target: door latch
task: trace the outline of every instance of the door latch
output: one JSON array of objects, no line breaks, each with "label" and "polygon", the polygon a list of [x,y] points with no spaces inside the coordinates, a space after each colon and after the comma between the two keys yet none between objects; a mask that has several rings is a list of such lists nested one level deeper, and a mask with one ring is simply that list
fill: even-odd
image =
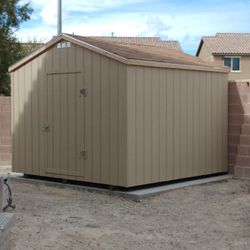
[{"label": "door latch", "polygon": [[86,95],[87,97],[87,88],[81,88],[80,90],[80,94],[85,97]]},{"label": "door latch", "polygon": [[80,150],[80,154],[81,158],[85,159],[84,160],[88,158],[87,153],[87,151],[86,150],[82,150],[81,152]]}]

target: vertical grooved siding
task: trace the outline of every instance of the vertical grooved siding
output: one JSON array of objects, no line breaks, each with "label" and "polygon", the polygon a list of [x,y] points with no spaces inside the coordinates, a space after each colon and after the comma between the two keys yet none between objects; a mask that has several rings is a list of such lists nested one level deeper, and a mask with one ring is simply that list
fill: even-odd
[{"label": "vertical grooved siding", "polygon": [[[57,49],[56,46],[46,52],[12,73],[13,87],[13,167],[14,171],[21,172],[28,174],[86,181],[121,186],[126,186],[126,102],[126,96],[127,70],[125,65],[88,50],[72,44],[71,48],[65,49]],[[43,122],[50,122],[50,132],[42,132]],[[83,86],[87,88],[87,97],[80,97],[80,90]],[[80,153],[84,148],[87,152],[87,156],[83,163]]]},{"label": "vertical grooved siding", "polygon": [[[165,70],[161,73],[165,75],[166,82],[165,84],[167,85],[166,90],[165,96],[167,104],[166,121],[166,130],[166,134],[163,139],[167,140],[166,141],[166,163],[165,161],[164,166],[166,169],[166,173],[165,180],[168,180],[172,178],[174,174],[174,136],[173,132],[174,122],[174,109],[175,109],[173,100],[174,96],[174,70],[171,70],[166,74]],[[172,131],[172,133],[168,133],[168,131]],[[168,167],[165,166],[167,165]]]},{"label": "vertical grooved siding", "polygon": [[[223,75],[222,89],[223,96],[222,107],[223,118],[222,121],[223,122],[222,129],[223,130],[222,135],[223,139],[222,140],[222,145],[229,145],[228,140],[229,131],[228,124],[229,124],[228,117],[228,105],[229,103],[228,98],[229,97],[224,95],[225,92],[228,93],[228,84],[223,84],[224,82],[228,82],[228,77],[227,75]],[[228,155],[229,155],[228,151],[228,147],[224,147],[222,146],[223,154],[226,157],[223,157],[223,161],[224,171],[227,171],[228,169],[229,164],[228,163]]]},{"label": "vertical grooved siding", "polygon": [[92,54],[92,80],[93,78],[92,86],[93,88],[91,98],[92,96],[92,106],[93,108],[92,113],[93,111],[92,123],[93,135],[92,140],[93,144],[92,149],[93,150],[92,157],[93,155],[92,164],[92,178],[94,182],[100,182],[101,180],[101,166],[100,168],[101,160],[101,147],[100,149],[101,143],[101,126],[100,128],[101,122],[101,92],[100,69],[101,71],[100,64],[101,60],[100,59],[100,55],[96,54]]},{"label": "vertical grooved siding", "polygon": [[85,147],[88,151],[88,157],[85,162],[85,178],[89,180],[93,179],[92,178],[92,161],[93,157],[92,152],[93,152],[92,147],[92,142],[91,144],[93,134],[92,129],[92,116],[93,112],[92,107],[92,92],[93,94],[92,87],[93,89],[92,82],[92,67],[91,67],[93,63],[92,59],[92,55],[90,51],[88,50],[84,50],[83,53],[83,69],[84,83],[87,89],[88,97],[85,101]]},{"label": "vertical grooved siding", "polygon": [[144,109],[143,108],[144,104],[143,95],[144,86],[143,88],[144,82],[144,76],[143,69],[139,67],[137,75],[136,76],[136,80],[137,84],[135,85],[136,89],[134,94],[137,96],[135,105],[136,113],[135,117],[136,129],[136,150],[135,148],[136,154],[136,166],[137,164],[136,173],[136,182],[143,182],[144,176],[144,153],[143,149],[145,149],[140,145],[144,145],[144,129],[143,124],[144,126],[143,116],[143,112],[139,112]]},{"label": "vertical grooved siding", "polygon": [[204,72],[197,72],[181,70],[162,69],[130,66],[128,70],[127,103],[127,134],[128,186],[138,185],[202,175],[227,171],[227,121],[227,82],[226,75],[220,73]]},{"label": "vertical grooved siding", "polygon": [[159,177],[161,181],[165,180],[167,175],[167,171],[165,167],[167,158],[166,149],[167,151],[167,142],[166,138],[167,124],[167,102],[166,95],[167,91],[166,78],[167,77],[163,69],[160,70],[159,89],[159,128],[158,132],[159,138]]},{"label": "vertical grooved siding", "polygon": [[104,183],[109,183],[110,177],[109,179],[110,173],[109,174],[110,158],[109,150],[110,146],[110,139],[109,135],[110,125],[110,103],[109,98],[110,94],[109,92],[110,86],[108,70],[109,70],[109,61],[107,58],[103,58],[101,62],[101,69],[102,67],[101,76],[102,81],[101,88],[102,97],[101,100],[101,149],[102,147],[101,156],[101,160],[102,164],[107,167],[101,169],[101,177]]}]

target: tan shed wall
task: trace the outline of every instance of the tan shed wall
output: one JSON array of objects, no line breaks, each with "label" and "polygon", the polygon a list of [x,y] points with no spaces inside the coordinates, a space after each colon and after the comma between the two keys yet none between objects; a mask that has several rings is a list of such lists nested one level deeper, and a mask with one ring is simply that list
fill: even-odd
[{"label": "tan shed wall", "polygon": [[[71,44],[71,48],[57,49],[56,46],[46,52],[12,73],[13,91],[13,112],[12,116],[13,128],[13,170],[27,174],[87,181],[121,186],[125,185],[126,147],[126,107],[125,103],[126,95],[126,66],[98,54]],[[77,105],[80,88],[87,87],[87,95],[84,99],[85,113],[69,112],[69,126],[62,124],[62,131],[57,131],[60,135],[51,139],[50,132],[43,132],[41,128],[44,122],[50,120],[48,108],[48,103],[57,102],[56,98],[51,98],[51,91],[48,76],[61,76],[64,83],[64,75],[69,77],[73,74],[79,74],[82,80],[78,81],[76,96],[77,101],[67,99],[68,105]],[[85,137],[85,148],[87,152],[87,157],[84,161],[79,163],[79,152],[75,155],[76,160],[68,159],[68,155],[64,154],[66,147],[70,149],[73,144],[69,139],[64,140],[62,136],[66,132],[69,136],[72,131],[72,123],[79,127],[81,119],[85,119],[80,138]],[[58,160],[64,164],[69,161],[69,166],[63,166],[69,171],[76,161],[83,166],[83,176],[78,176],[63,174],[48,173],[48,165],[52,158],[51,150],[55,149],[56,144],[59,148]],[[61,106],[57,113],[53,113],[54,122],[60,123],[64,117],[67,106],[61,101]],[[59,90],[66,99],[69,89],[58,86]]]},{"label": "tan shed wall", "polygon": [[[55,46],[12,73],[13,93],[13,170],[27,174],[86,181],[126,187],[207,174],[227,171],[227,74],[133,66],[128,66],[71,43],[71,48],[57,49]],[[46,133],[42,129],[44,122],[50,124],[50,130]],[[87,88],[87,97],[80,96],[80,91],[83,87]],[[87,150],[85,156],[81,155],[81,150]]]},{"label": "tan shed wall", "polygon": [[228,159],[227,146],[227,105],[228,101],[227,94],[227,74],[178,70],[137,67],[129,67],[128,73],[127,106],[127,116],[128,122],[127,126],[128,136],[127,146],[128,180],[128,186],[139,185],[146,183],[152,183],[162,181],[171,180],[214,173],[225,172],[228,168],[227,157]]}]

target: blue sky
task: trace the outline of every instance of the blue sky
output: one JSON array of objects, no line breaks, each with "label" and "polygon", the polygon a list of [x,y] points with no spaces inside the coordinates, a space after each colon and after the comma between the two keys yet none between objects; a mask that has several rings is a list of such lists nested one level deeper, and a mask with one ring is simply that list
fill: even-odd
[{"label": "blue sky", "polygon": [[[178,40],[186,53],[194,54],[200,41],[201,36],[206,35],[213,35],[217,32],[250,32],[250,0],[211,0],[207,1],[187,0],[105,0],[62,0],[63,4],[63,32],[68,33],[73,33],[81,35],[109,35],[113,32],[115,36],[158,36],[163,39]],[[21,2],[30,2],[31,6],[34,10],[30,21],[21,25],[20,31],[17,31],[17,37],[22,41],[35,40],[47,41],[57,32],[56,25],[56,10],[57,0],[34,0],[28,1],[24,0]]]}]

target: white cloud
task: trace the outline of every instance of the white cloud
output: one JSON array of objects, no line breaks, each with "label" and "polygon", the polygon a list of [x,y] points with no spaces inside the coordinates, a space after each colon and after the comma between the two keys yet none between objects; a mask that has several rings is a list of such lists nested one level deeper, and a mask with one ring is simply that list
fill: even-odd
[{"label": "white cloud", "polygon": [[55,25],[57,21],[57,0],[50,0],[52,1],[47,1],[47,2],[42,9],[41,13],[40,11],[40,15],[41,17],[43,22],[47,25]]},{"label": "white cloud", "polygon": [[[97,0],[88,1],[86,0],[85,1],[79,0],[65,0],[67,1],[62,0],[62,3],[63,17],[69,16],[69,12],[75,11],[79,12],[90,13],[110,8],[119,7],[125,4],[127,5],[130,4],[134,4],[142,2],[145,2],[142,0],[125,0],[127,1],[119,0],[101,0],[103,1]],[[31,3],[32,8],[39,11],[39,14],[42,19],[43,22],[48,25],[56,25],[57,17],[57,0],[33,0],[29,3]]]},{"label": "white cloud", "polygon": [[[162,38],[179,40],[185,50],[195,50],[202,35],[212,35],[218,32],[245,32],[249,30],[248,25],[250,20],[247,6],[239,4],[233,8],[229,7],[225,8],[216,9],[216,6],[208,8],[202,8],[202,10],[194,10],[193,6],[189,9],[184,10],[183,6],[181,7],[183,11],[178,11],[178,5],[175,11],[166,11],[164,8],[155,12],[149,9],[139,12],[134,10],[133,4],[146,2],[142,0],[102,0],[104,1],[94,0],[90,1],[84,0],[63,0],[63,32],[68,33],[73,33],[81,35],[110,35],[112,31],[116,36],[161,36]],[[32,38],[36,37],[48,40],[56,33],[56,20],[57,10],[56,6],[57,0],[32,0],[30,3],[36,7],[34,15],[41,17],[41,23],[35,27],[22,29],[16,34],[24,40],[28,37]],[[130,5],[129,10],[122,9],[123,4]],[[102,11],[102,15],[94,14],[98,11]],[[74,15],[77,10],[77,16]],[[114,9],[117,11],[110,11]]]}]

